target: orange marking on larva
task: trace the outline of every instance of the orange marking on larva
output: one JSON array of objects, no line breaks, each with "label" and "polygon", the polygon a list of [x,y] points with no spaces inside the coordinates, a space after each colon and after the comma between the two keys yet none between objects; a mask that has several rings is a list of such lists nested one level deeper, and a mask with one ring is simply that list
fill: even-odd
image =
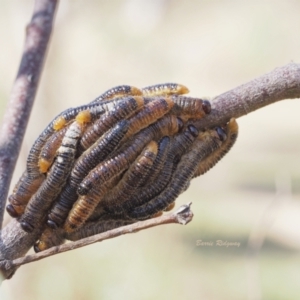
[{"label": "orange marking on larva", "polygon": [[135,87],[131,87],[131,93],[130,94],[134,96],[139,96],[143,95],[142,91],[139,89]]},{"label": "orange marking on larva", "polygon": [[91,114],[89,110],[87,110],[79,112],[77,116],[76,117],[76,121],[80,124],[85,124],[90,122],[91,120]]},{"label": "orange marking on larva", "polygon": [[63,116],[59,116],[58,118],[54,120],[53,127],[54,130],[57,131],[64,127],[65,126],[67,122],[65,118]]},{"label": "orange marking on larva", "polygon": [[130,136],[134,134],[144,128],[153,123],[162,117],[174,106],[174,102],[169,98],[158,98],[149,103],[145,106],[134,116],[129,120],[130,122],[129,129],[125,137],[125,138]]},{"label": "orange marking on larva", "polygon": [[153,141],[151,141],[146,147],[145,151],[143,152],[147,152],[146,151],[150,152],[156,156],[158,151],[158,146],[157,142]]},{"label": "orange marking on larva", "polygon": [[45,158],[40,158],[38,162],[39,169],[41,173],[46,173],[51,165],[52,162],[44,159]]},{"label": "orange marking on larva", "polygon": [[42,173],[46,173],[53,162],[56,155],[56,153],[62,142],[63,138],[65,135],[68,129],[71,125],[73,123],[71,123],[60,130],[53,133],[48,139],[45,143],[41,150],[39,157],[38,165],[39,167],[39,171]]},{"label": "orange marking on larva", "polygon": [[139,96],[135,96],[134,98],[136,101],[138,105],[138,109],[142,108],[144,106],[145,102],[143,97]]}]

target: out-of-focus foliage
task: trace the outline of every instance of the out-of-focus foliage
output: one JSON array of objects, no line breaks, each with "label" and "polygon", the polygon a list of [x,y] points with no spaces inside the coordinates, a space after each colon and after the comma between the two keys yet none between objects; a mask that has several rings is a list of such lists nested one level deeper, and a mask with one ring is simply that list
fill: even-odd
[{"label": "out-of-focus foliage", "polygon": [[[194,221],[187,226],[165,226],[111,240],[24,266],[19,270],[12,280],[3,283],[0,291],[1,299],[167,299],[260,299],[299,299],[300,253],[300,135],[299,100],[289,100],[272,105],[240,119],[240,135],[236,145],[224,159],[206,175],[193,181],[189,189],[177,200],[177,205],[193,201]],[[129,84],[139,87],[161,82],[179,82],[189,86],[192,95],[213,97],[291,61],[300,62],[300,17],[300,1],[171,1],[155,0],[99,1],[65,0],[60,3],[46,64],[13,182],[21,175],[29,148],[37,136],[53,117],[65,108],[88,102],[110,87],[121,84]],[[1,55],[0,110],[2,115],[20,59],[25,27],[31,15],[33,1],[3,0],[1,4],[0,19]],[[232,242],[241,246],[217,246],[217,240]],[[257,255],[249,255],[248,239],[257,249]]]}]

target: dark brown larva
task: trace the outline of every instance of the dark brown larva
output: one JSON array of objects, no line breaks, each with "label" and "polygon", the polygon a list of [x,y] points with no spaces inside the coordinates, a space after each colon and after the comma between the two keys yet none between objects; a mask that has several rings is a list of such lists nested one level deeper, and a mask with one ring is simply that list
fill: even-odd
[{"label": "dark brown larva", "polygon": [[108,111],[104,114],[89,127],[87,129],[83,135],[80,141],[79,148],[79,153],[81,153],[85,150],[89,148],[95,141],[118,122],[123,119],[127,119],[129,117],[138,110],[144,105],[144,101],[142,97],[127,97],[116,106],[115,109]]},{"label": "dark brown larva", "polygon": [[207,157],[202,161],[199,164],[196,171],[193,176],[193,178],[202,175],[208,171],[210,169],[219,161],[225,156],[234,144],[237,138],[238,134],[238,125],[235,119],[233,117],[226,126],[226,133],[227,137],[226,139],[222,144],[220,148],[213,152]]},{"label": "dark brown larva", "polygon": [[163,84],[159,84],[142,88],[142,94],[148,97],[156,96],[175,95],[173,94],[179,95],[189,93],[189,92],[188,88],[180,84],[174,83],[167,83]]},{"label": "dark brown larva", "polygon": [[185,121],[189,119],[196,119],[203,118],[207,113],[208,115],[211,111],[211,107],[209,101],[200,99],[201,98],[195,98],[180,96],[175,96],[172,96],[172,100],[174,103],[174,105],[171,111],[171,113],[175,114],[181,118]]},{"label": "dark brown larva", "polygon": [[90,120],[90,115],[89,111],[84,111],[79,113],[75,120],[67,131],[57,152],[57,157],[47,175],[47,180],[44,181],[38,190],[33,196],[26,207],[24,214],[20,217],[20,224],[24,231],[31,232],[34,228],[41,220],[46,212],[50,207],[55,198],[60,192],[71,170],[74,161],[77,143],[83,131],[85,126]]},{"label": "dark brown larva", "polygon": [[101,220],[87,223],[81,227],[77,230],[69,233],[67,231],[66,236],[67,240],[75,241],[91,236],[114,229],[120,227],[128,225],[134,223],[134,221],[132,220],[113,219],[109,220]]},{"label": "dark brown larva", "polygon": [[153,164],[157,154],[158,146],[156,142],[152,141],[145,148],[137,159],[133,163],[124,175],[122,179],[113,190],[110,191],[101,201],[106,211],[110,213],[119,214],[123,213],[122,204],[128,200],[130,201],[131,196],[135,193],[140,183],[149,172]]},{"label": "dark brown larva", "polygon": [[[157,153],[157,142],[150,142],[147,146],[138,159],[136,164],[131,167],[128,172],[125,173],[124,177],[121,181],[113,190],[113,194],[109,194],[104,205],[107,210],[110,200],[113,208],[115,204],[117,208],[118,203],[122,198],[126,199],[127,195],[131,192],[129,189],[131,184],[134,191],[134,180],[138,180],[138,176],[141,176],[141,171],[148,171],[152,165],[154,160]],[[100,201],[103,201],[104,196],[108,190],[108,185],[107,183],[102,186],[95,186],[87,195],[79,197],[78,201],[74,205],[72,209],[69,214],[64,226],[64,229],[68,232],[72,231],[79,227],[90,217]]]},{"label": "dark brown larva", "polygon": [[155,122],[162,117],[168,112],[170,111],[174,104],[170,98],[157,98],[143,107],[139,112],[130,119],[129,129],[126,135],[126,137],[132,136],[132,135],[146,127],[151,124]]},{"label": "dark brown larva", "polygon": [[18,184],[15,187],[12,194],[9,196],[8,201],[11,203],[7,205],[6,209],[9,214],[13,217],[19,217],[24,211],[27,204],[32,196],[38,189],[42,183],[45,179],[45,175],[44,174],[40,174],[40,176],[32,179],[28,178],[28,175],[26,171],[25,171],[19,180]]},{"label": "dark brown larva", "polygon": [[159,141],[158,146],[158,151],[157,155],[150,172],[144,178],[139,185],[141,187],[153,182],[161,171],[165,163],[169,148],[170,142],[170,138],[169,136],[165,136]]},{"label": "dark brown larva", "polygon": [[66,220],[63,227],[66,232],[71,232],[75,230],[81,226],[91,215],[93,211],[99,202],[109,190],[109,186],[108,182],[98,186],[94,186],[86,195],[79,196],[78,200],[75,203],[70,211]]},{"label": "dark brown larva", "polygon": [[157,122],[142,130],[131,138],[130,140],[118,149],[112,158],[101,163],[97,167],[90,171],[88,175],[83,180],[78,188],[77,192],[81,195],[87,194],[94,184],[100,185],[108,181],[115,176],[126,170],[141,152],[144,147],[152,140],[157,140],[166,135],[173,135],[181,129],[182,125],[182,121],[174,116],[169,115],[164,117]]},{"label": "dark brown larva", "polygon": [[107,100],[109,100],[120,97],[133,96],[139,96],[143,94],[141,90],[135,87],[127,85],[120,85],[122,86],[117,86],[112,88],[108,90],[104,93],[102,94],[90,103],[92,103],[99,102]]},{"label": "dark brown larva", "polygon": [[194,143],[190,151],[184,155],[182,157],[173,175],[172,180],[165,190],[159,195],[146,204],[133,209],[126,214],[133,219],[144,219],[149,217],[167,208],[179,195],[182,191],[186,183],[189,182],[197,168],[197,164],[208,155],[219,148],[221,144],[220,134],[215,130],[209,130],[204,132],[199,135],[199,139]]},{"label": "dark brown larva", "polygon": [[69,178],[62,192],[56,200],[49,214],[47,223],[50,227],[55,228],[64,222],[70,210],[78,197],[77,192],[77,187],[88,173],[92,169],[99,163],[105,159],[118,145],[128,130],[128,120],[123,120],[101,137],[99,138],[97,142],[80,156],[75,163],[73,167]]},{"label": "dark brown larva", "polygon": [[[106,211],[105,211],[103,206],[100,200],[100,202],[94,210],[92,214],[88,219],[87,221],[92,222],[100,220],[109,219],[116,217],[119,219],[122,218],[122,220],[124,216],[111,215]],[[112,190],[119,182],[123,176],[126,171],[123,172],[113,178],[109,181],[107,183],[107,190],[108,192]]]},{"label": "dark brown larva", "polygon": [[62,229],[58,229],[54,230],[49,228],[46,228],[43,232],[39,239],[34,245],[34,251],[37,253],[41,251],[43,251],[49,248],[63,244],[65,240],[64,235],[64,233]]},{"label": "dark brown larva", "polygon": [[128,212],[134,208],[145,204],[160,194],[165,188],[169,183],[172,177],[175,168],[177,163],[176,160],[179,160],[183,153],[185,153],[190,147],[199,134],[197,130],[194,126],[190,125],[185,132],[178,135],[172,140],[168,154],[165,162],[157,178],[153,182],[148,185],[144,187],[139,189],[129,200],[123,203],[122,208]]}]

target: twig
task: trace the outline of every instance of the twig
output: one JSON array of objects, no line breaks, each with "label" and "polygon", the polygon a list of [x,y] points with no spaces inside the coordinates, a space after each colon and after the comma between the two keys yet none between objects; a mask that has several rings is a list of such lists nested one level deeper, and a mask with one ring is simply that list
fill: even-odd
[{"label": "twig", "polygon": [[0,141],[0,227],[2,227],[3,218],[5,205],[11,179],[19,153],[30,114],[36,93],[43,64],[52,28],[53,20],[57,3],[57,0],[36,0],[31,21],[26,29],[26,35],[23,53],[16,79],[13,86],[10,98],[3,120],[2,127],[0,133],[1,140]]},{"label": "twig", "polygon": [[56,246],[49,249],[36,254],[28,255],[24,257],[19,258],[12,261],[8,260],[2,262],[7,270],[13,268],[13,269],[22,265],[42,259],[56,254],[61,253],[79,248],[98,242],[109,239],[114,238],[121,235],[138,232],[138,231],[165,224],[172,224],[172,223],[185,225],[191,221],[193,217],[193,213],[190,209],[191,203],[181,206],[176,212],[159,217],[143,221],[138,222],[125,226],[120,227],[115,229],[73,242],[68,243],[60,246]]},{"label": "twig", "polygon": [[206,118],[198,120],[195,125],[200,129],[211,127],[226,123],[231,117],[238,118],[263,107],[281,100],[296,98],[300,98],[300,64],[290,63],[268,73],[249,82],[233,89],[216,97],[212,101],[212,111]]}]

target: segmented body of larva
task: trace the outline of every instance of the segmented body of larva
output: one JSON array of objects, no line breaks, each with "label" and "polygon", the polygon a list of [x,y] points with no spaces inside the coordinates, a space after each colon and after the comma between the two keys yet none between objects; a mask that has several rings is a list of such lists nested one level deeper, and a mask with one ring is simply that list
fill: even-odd
[{"label": "segmented body of larva", "polygon": [[118,122],[124,119],[127,119],[144,105],[144,99],[141,97],[127,97],[116,106],[115,109],[108,111],[100,117],[100,118],[90,125],[84,133],[80,141],[78,152],[79,155],[85,150],[89,148],[93,143],[107,131],[113,127]]},{"label": "segmented body of larva", "polygon": [[200,134],[199,138],[192,147],[190,151],[183,155],[175,170],[173,175],[172,180],[167,187],[161,194],[154,198],[149,202],[141,206],[134,208],[126,213],[130,218],[137,219],[143,219],[148,218],[165,209],[177,198],[182,191],[185,185],[192,177],[197,168],[197,164],[208,155],[219,148],[222,142],[220,136],[216,130],[210,130]]},{"label": "segmented body of larva", "polygon": [[159,84],[146,87],[142,88],[142,94],[148,97],[158,96],[175,95],[173,94],[178,95],[185,94],[189,92],[188,88],[183,85],[175,83],[165,83],[163,84]]},{"label": "segmented body of larva", "polygon": [[211,111],[211,106],[209,102],[210,101],[199,99],[201,98],[195,98],[180,96],[175,96],[172,96],[172,100],[174,103],[174,105],[171,111],[171,113],[175,114],[181,118],[185,121],[189,119],[197,119],[205,117],[205,115],[209,114]]},{"label": "segmented body of larva", "polygon": [[160,172],[154,180],[144,187],[139,188],[135,194],[122,204],[122,209],[126,211],[126,214],[134,208],[145,204],[160,194],[170,182],[175,168],[182,155],[189,149],[198,135],[198,131],[193,125],[189,125],[189,127],[183,133],[179,134],[171,140],[170,150],[168,151],[168,155]]},{"label": "segmented body of larva", "polygon": [[162,170],[165,163],[166,157],[167,157],[171,138],[169,136],[165,136],[159,141],[158,146],[158,152],[155,160],[151,168],[151,170],[141,181],[138,187],[142,187],[153,182],[161,171]]},{"label": "segmented body of larva", "polygon": [[[94,210],[97,206],[99,202],[103,200],[104,196],[108,191],[108,186],[106,181],[103,184],[95,186],[85,195],[79,197],[79,198],[72,208],[65,223],[64,228],[68,233],[75,230],[83,224],[92,214]],[[116,203],[119,197],[126,197],[126,194],[122,196],[122,192],[125,192],[129,186],[133,184],[133,179],[137,179],[136,175],[140,175],[140,172],[143,171],[149,170],[152,165],[157,153],[157,142],[150,142],[139,157],[136,164],[134,164],[132,168],[129,169],[129,173],[125,174],[125,180],[121,180],[114,190],[110,197],[110,201],[115,201]]]},{"label": "segmented body of larva", "polygon": [[6,208],[7,212],[14,218],[18,217],[23,214],[27,204],[32,196],[39,188],[46,177],[44,174],[40,174],[40,176],[33,179],[29,179],[27,172],[28,171],[25,171],[19,180],[13,191],[13,192],[9,197],[8,199],[9,203]]},{"label": "segmented body of larva", "polygon": [[138,158],[134,161],[130,167],[124,175],[121,181],[117,184],[115,188],[110,191],[101,201],[101,203],[106,211],[113,214],[120,214],[124,213],[122,206],[122,204],[130,199],[132,195],[134,195],[141,182],[144,178],[149,172],[155,160],[158,150],[158,146],[156,142],[152,141],[147,145]]},{"label": "segmented body of larva", "polygon": [[200,162],[193,176],[193,178],[197,177],[204,174],[205,173],[210,169],[227,154],[234,144],[237,138],[238,134],[238,125],[235,119],[233,117],[226,126],[225,132],[226,132],[227,137],[224,143],[222,143],[221,147],[217,149],[217,150],[213,152],[203,160]]},{"label": "segmented body of larva", "polygon": [[182,121],[174,116],[169,115],[164,117],[157,122],[142,130],[134,136],[126,143],[114,153],[112,158],[101,163],[96,167],[90,171],[88,175],[84,179],[79,186],[77,192],[81,195],[86,195],[94,184],[100,185],[106,182],[123,171],[126,170],[141,152],[144,147],[152,140],[156,141],[166,135],[172,135],[179,131],[182,127]]},{"label": "segmented body of larva", "polygon": [[65,236],[64,238],[65,233],[64,232],[61,228],[54,230],[50,228],[46,228],[41,235],[39,239],[34,245],[34,251],[37,253],[41,251],[45,250],[54,246],[62,245],[61,244],[65,241]]},{"label": "segmented body of larva", "polygon": [[38,222],[44,217],[45,213],[51,206],[55,198],[60,192],[65,183],[73,165],[77,143],[87,123],[90,122],[90,111],[84,111],[79,113],[76,119],[67,131],[58,150],[58,153],[56,159],[50,169],[47,176],[47,180],[43,181],[40,187],[27,204],[24,214],[20,217],[20,222],[23,229],[28,232],[32,231]]},{"label": "segmented body of larva", "polygon": [[46,173],[53,162],[54,159],[56,155],[56,153],[59,147],[60,146],[64,136],[65,136],[66,132],[71,125],[70,123],[69,125],[64,127],[57,131],[53,133],[45,143],[42,149],[41,150],[39,159],[38,164],[40,172],[41,173]]},{"label": "segmented body of larva", "polygon": [[174,103],[170,98],[157,98],[143,107],[140,111],[131,118],[129,122],[129,129],[126,135],[126,137],[132,136],[132,135],[146,127],[155,122],[169,112],[172,107],[173,107]]},{"label": "segmented body of larva", "polygon": [[127,85],[120,85],[122,86],[117,86],[110,89],[105,92],[92,101],[91,104],[96,102],[100,102],[110,100],[116,98],[124,97],[129,96],[139,96],[143,94],[141,90],[135,87]]},{"label": "segmented body of larva", "polygon": [[63,224],[70,210],[77,199],[78,198],[77,191],[78,186],[91,169],[93,169],[99,163],[105,159],[118,145],[128,130],[128,120],[122,120],[114,127],[97,140],[98,141],[78,158],[74,165],[67,182],[63,190],[56,200],[49,214],[47,223],[50,227],[55,228]]}]

